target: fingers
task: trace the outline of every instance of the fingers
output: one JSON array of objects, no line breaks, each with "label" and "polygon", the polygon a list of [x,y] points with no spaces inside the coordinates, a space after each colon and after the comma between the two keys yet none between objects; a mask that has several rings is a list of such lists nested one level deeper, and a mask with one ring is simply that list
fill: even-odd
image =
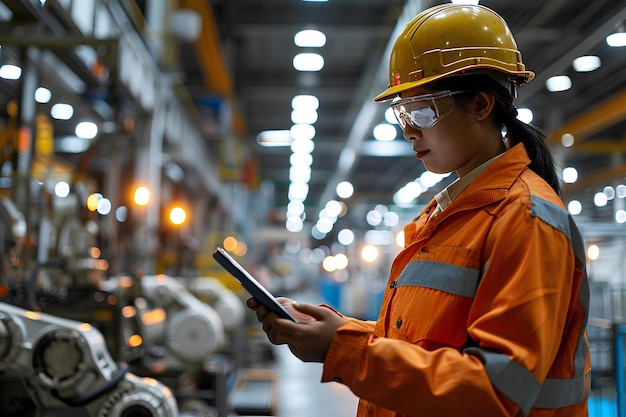
[{"label": "fingers", "polygon": [[292,307],[299,312],[312,317],[316,320],[323,320],[333,316],[338,316],[335,312],[327,308],[316,305],[304,303],[293,303]]}]

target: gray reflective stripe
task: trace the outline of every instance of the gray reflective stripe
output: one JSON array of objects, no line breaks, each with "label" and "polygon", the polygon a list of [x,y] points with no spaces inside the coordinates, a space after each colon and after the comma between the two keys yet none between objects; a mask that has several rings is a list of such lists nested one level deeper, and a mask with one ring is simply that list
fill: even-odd
[{"label": "gray reflective stripe", "polygon": [[539,218],[545,222],[563,233],[569,239],[576,258],[584,264],[585,260],[585,250],[582,238],[572,218],[567,211],[553,203],[535,196],[531,196],[532,206],[532,215]]},{"label": "gray reflective stripe", "polygon": [[584,375],[570,379],[559,379],[549,378],[545,380],[542,389],[533,406],[535,408],[545,408],[549,409],[566,407],[580,403],[584,401],[589,397],[591,389],[591,371],[587,371]]},{"label": "gray reflective stripe", "polygon": [[483,362],[485,370],[493,386],[512,401],[519,406],[524,415],[528,414],[535,400],[541,389],[541,385],[528,370],[505,355],[492,352],[479,348],[467,348],[463,352],[477,357]]},{"label": "gray reflective stripe", "polygon": [[479,270],[437,262],[429,261],[413,261],[406,266],[398,278],[397,283],[397,287],[404,286],[419,286],[438,290],[460,296],[473,298],[475,294],[479,278]]},{"label": "gray reflective stripe", "polygon": [[[563,233],[568,237],[576,258],[580,261],[583,269],[583,275],[578,294],[580,300],[585,313],[585,318],[588,314],[590,295],[589,285],[587,277],[585,252],[583,238],[572,217],[569,213],[562,208],[552,203],[538,197],[530,196],[533,204],[532,214]],[[574,357],[574,377],[584,377],[584,369],[589,350],[588,344],[585,338],[584,331],[580,333],[578,342]],[[586,327],[586,318],[583,326]]]}]

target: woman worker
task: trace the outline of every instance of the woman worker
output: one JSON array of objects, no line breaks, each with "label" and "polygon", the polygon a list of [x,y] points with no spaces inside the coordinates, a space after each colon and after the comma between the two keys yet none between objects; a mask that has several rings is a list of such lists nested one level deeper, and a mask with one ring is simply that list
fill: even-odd
[{"label": "woman worker", "polygon": [[435,173],[456,172],[458,179],[434,198],[405,229],[405,246],[393,262],[377,322],[368,322],[344,316],[329,307],[282,301],[299,319],[298,324],[278,317],[252,298],[247,301],[273,344],[286,344],[300,360],[323,362],[322,382],[337,381],[347,386],[360,398],[357,416],[587,416],[587,400],[590,389],[589,349],[586,335],[589,295],[582,238],[559,196],[560,186],[552,157],[540,132],[516,118],[515,90],[535,76],[526,70],[510,30],[501,17],[487,7],[446,4],[424,10],[407,25],[394,44],[390,61],[389,87],[373,100],[390,102],[405,136],[426,168]]}]

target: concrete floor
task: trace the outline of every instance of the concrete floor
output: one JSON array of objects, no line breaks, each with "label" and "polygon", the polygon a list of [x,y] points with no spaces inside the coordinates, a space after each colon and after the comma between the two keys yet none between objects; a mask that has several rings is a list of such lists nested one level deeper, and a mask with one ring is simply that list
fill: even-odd
[{"label": "concrete floor", "polygon": [[304,363],[294,356],[286,346],[276,346],[276,367],[279,378],[279,398],[278,417],[355,417],[358,399],[346,386],[333,382],[320,384],[322,365],[317,363]]}]

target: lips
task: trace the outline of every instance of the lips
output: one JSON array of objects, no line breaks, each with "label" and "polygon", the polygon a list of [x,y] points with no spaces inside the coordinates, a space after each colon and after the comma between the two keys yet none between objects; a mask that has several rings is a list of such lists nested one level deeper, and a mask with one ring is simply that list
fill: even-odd
[{"label": "lips", "polygon": [[417,158],[421,158],[426,155],[429,151],[427,150],[423,150],[425,151],[416,151],[416,156]]}]

